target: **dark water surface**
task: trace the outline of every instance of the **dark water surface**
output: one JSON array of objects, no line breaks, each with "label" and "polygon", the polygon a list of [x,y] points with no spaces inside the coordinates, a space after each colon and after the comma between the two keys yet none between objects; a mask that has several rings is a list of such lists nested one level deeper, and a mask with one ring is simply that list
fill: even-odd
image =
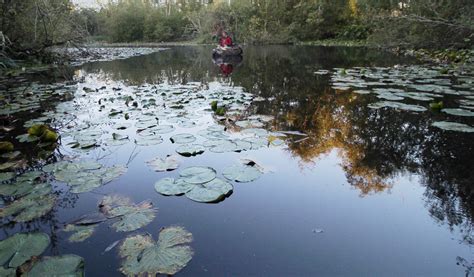
[{"label": "dark water surface", "polygon": [[[118,133],[130,136],[130,141],[114,148],[105,142],[92,149],[71,148],[72,136],[67,128],[58,128],[63,143],[47,159],[39,161],[29,148],[15,142],[34,167],[39,169],[44,164],[63,158],[97,160],[108,167],[117,164],[128,165],[128,171],[116,180],[90,192],[75,194],[68,191],[68,185],[53,181],[58,199],[54,209],[45,216],[27,223],[15,223],[9,218],[2,219],[1,239],[19,232],[42,230],[51,236],[52,242],[45,255],[77,254],[85,259],[86,276],[120,276],[120,261],[117,247],[104,253],[110,244],[131,234],[149,232],[156,240],[161,227],[182,226],[193,234],[194,257],[178,275],[191,276],[465,276],[473,267],[474,167],[474,133],[441,130],[432,126],[435,121],[451,121],[473,126],[472,117],[433,111],[410,111],[388,107],[372,108],[367,106],[394,96],[396,90],[374,94],[377,84],[363,84],[363,72],[373,70],[388,83],[394,79],[423,85],[430,84],[443,86],[453,93],[429,90],[446,108],[459,108],[460,102],[468,111],[474,93],[472,71],[456,76],[426,66],[379,51],[360,48],[274,47],[246,47],[242,61],[235,60],[223,65],[212,61],[209,47],[177,47],[149,55],[122,60],[87,64],[75,70],[74,78],[79,81],[71,95],[50,103],[43,103],[39,112],[21,114],[18,121],[10,124],[21,126],[28,119],[35,118],[68,100],[78,126],[86,123],[110,135],[113,124],[135,122],[145,110],[145,102],[137,103],[142,110],[130,112],[131,118],[109,121],[110,105],[115,107],[117,102],[98,101],[116,94],[132,95],[148,89],[159,98],[161,91],[186,90],[205,95],[206,99],[189,106],[172,108],[172,103],[166,101],[146,110],[176,128],[171,133],[161,134],[164,143],[148,146],[136,146],[136,127],[130,127]],[[253,182],[244,183],[232,182],[234,192],[223,201],[212,204],[194,202],[184,196],[164,196],[154,191],[155,182],[166,177],[177,177],[181,169],[191,166],[208,166],[214,168],[221,179],[224,168],[237,163],[243,158],[251,159],[264,169],[262,176]],[[255,115],[268,115],[268,120],[257,119],[256,128],[276,133],[264,135],[265,146],[247,151],[218,153],[206,150],[201,156],[179,157],[180,165],[176,171],[156,172],[147,166],[146,161],[175,153],[176,145],[168,139],[175,134],[190,133],[197,137],[196,143],[204,143],[198,132],[214,125],[226,126],[230,138],[242,138],[247,136],[235,122],[250,119]],[[128,196],[136,203],[149,199],[159,209],[153,222],[134,232],[117,232],[107,223],[100,224],[94,234],[84,242],[72,243],[67,240],[70,234],[62,231],[64,224],[84,214],[94,212],[103,196],[112,194]],[[251,100],[229,112],[230,121],[225,122],[210,110],[209,92],[219,95],[220,91],[251,93]],[[398,102],[428,108],[430,102],[403,97]],[[367,94],[354,93],[354,85],[373,93]],[[348,75],[352,81],[349,89],[339,82],[347,81]],[[15,136],[5,133],[2,137],[7,140]],[[93,92],[85,93],[83,87],[92,88]],[[12,120],[3,116],[3,125]],[[16,130],[15,137],[26,130]],[[395,82],[394,88],[405,87]],[[417,90],[409,86],[410,93]],[[196,125],[184,126],[192,121]],[[421,79],[419,72],[427,76]]]}]

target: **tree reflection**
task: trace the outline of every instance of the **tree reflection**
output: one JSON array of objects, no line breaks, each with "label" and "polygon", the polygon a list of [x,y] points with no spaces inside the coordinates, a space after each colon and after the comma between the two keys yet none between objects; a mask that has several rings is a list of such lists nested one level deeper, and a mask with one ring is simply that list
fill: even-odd
[{"label": "tree reflection", "polygon": [[[289,130],[306,132],[308,138],[295,142],[288,142],[289,151],[300,158],[302,163],[309,163],[334,150],[338,151],[349,183],[360,190],[362,196],[384,191],[391,188],[395,177],[402,174],[418,174],[426,188],[426,203],[433,218],[450,226],[458,226],[465,231],[467,243],[472,244],[471,230],[474,217],[474,193],[472,184],[474,179],[474,153],[472,135],[452,132],[443,132],[432,128],[431,124],[436,115],[428,112],[417,114],[392,110],[373,110],[367,108],[367,104],[374,101],[373,96],[358,95],[351,92],[335,91],[329,87],[329,76],[312,74],[315,70],[360,66],[389,66],[407,61],[376,51],[353,48],[275,47],[249,47],[244,50],[244,61],[230,76],[230,83],[267,100],[255,103],[250,112],[275,116],[273,130]],[[219,74],[219,68],[212,63],[211,47],[179,47],[145,57],[138,57],[127,60],[90,64],[83,67],[84,71],[104,74],[108,78],[123,80],[131,84],[154,83],[166,82],[176,84],[194,81],[206,84],[213,81],[223,81]]]}]

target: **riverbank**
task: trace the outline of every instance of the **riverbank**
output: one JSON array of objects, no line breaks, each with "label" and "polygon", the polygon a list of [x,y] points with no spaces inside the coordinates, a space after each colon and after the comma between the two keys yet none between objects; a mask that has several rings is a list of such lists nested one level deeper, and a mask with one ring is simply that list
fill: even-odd
[{"label": "riverbank", "polygon": [[474,50],[464,49],[458,49],[430,50],[426,49],[410,50],[404,50],[396,48],[391,50],[394,54],[414,57],[424,62],[456,67],[462,67],[474,70]]}]

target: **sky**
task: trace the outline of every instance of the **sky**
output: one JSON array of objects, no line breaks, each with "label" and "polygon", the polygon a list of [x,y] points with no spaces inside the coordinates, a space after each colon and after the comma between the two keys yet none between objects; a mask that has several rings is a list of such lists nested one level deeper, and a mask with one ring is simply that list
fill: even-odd
[{"label": "sky", "polygon": [[[73,3],[78,5],[82,7],[98,7],[98,1],[98,0],[72,0]],[[99,0],[99,2],[101,2],[101,0]]]}]

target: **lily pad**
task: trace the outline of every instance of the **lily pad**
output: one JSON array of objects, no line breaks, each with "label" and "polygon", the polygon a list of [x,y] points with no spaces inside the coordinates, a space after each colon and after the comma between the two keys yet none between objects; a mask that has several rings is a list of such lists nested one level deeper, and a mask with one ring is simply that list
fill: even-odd
[{"label": "lily pad", "polygon": [[179,163],[176,157],[174,156],[167,156],[167,157],[163,159],[158,157],[152,160],[147,162],[148,166],[154,170],[160,172],[167,171],[171,171],[176,169],[179,167]]},{"label": "lily pad", "polygon": [[94,232],[97,226],[98,225],[80,225],[68,224],[63,230],[63,231],[68,232],[75,232],[67,239],[71,242],[81,242],[89,238]]},{"label": "lily pad", "polygon": [[181,144],[185,144],[194,142],[196,139],[196,137],[194,135],[190,134],[179,134],[172,136],[170,139],[172,143]]},{"label": "lily pad", "polygon": [[26,222],[42,216],[46,214],[51,211],[54,206],[56,199],[54,195],[50,194],[52,189],[50,184],[45,183],[37,185],[31,193],[25,196],[14,201],[4,208],[0,208],[0,217],[14,216],[14,221],[19,222]]},{"label": "lily pad", "polygon": [[182,179],[166,178],[164,178],[155,183],[155,190],[159,193],[163,195],[169,196],[173,196],[182,195],[192,189],[194,185],[189,183],[188,183]]},{"label": "lily pad", "polygon": [[441,111],[451,115],[462,116],[469,117],[474,116],[474,112],[465,109],[453,108],[449,108],[445,109],[442,109]]},{"label": "lily pad", "polygon": [[155,136],[149,136],[135,140],[135,144],[139,145],[140,146],[149,146],[161,144],[163,141],[162,137],[158,135],[153,135]]},{"label": "lily pad", "polygon": [[197,144],[186,144],[179,146],[176,150],[177,153],[181,155],[186,157],[195,156],[201,154],[205,152],[205,147],[201,145]]},{"label": "lily pad", "polygon": [[8,181],[12,179],[16,176],[15,172],[3,172],[5,173],[0,173],[0,183],[3,182]]},{"label": "lily pad", "polygon": [[49,257],[43,257],[39,262],[35,263],[31,269],[25,276],[71,276],[71,277],[75,276],[80,277],[84,276],[84,261],[82,257],[76,255],[68,254],[66,255],[57,256]]},{"label": "lily pad", "polygon": [[194,201],[199,202],[208,203],[217,202],[223,199],[227,196],[231,194],[233,190],[233,186],[228,182],[218,178],[217,178],[209,182],[202,184],[194,185],[191,190],[186,192],[186,197]]},{"label": "lily pad", "polygon": [[262,173],[256,166],[244,165],[232,165],[234,166],[227,167],[223,172],[223,176],[229,180],[237,182],[250,182],[255,180],[259,178],[262,174]]},{"label": "lily pad", "polygon": [[440,122],[435,122],[431,125],[433,126],[444,130],[461,132],[465,132],[470,133],[474,132],[474,127],[468,126],[470,125],[460,123],[445,121],[438,121]]},{"label": "lily pad", "polygon": [[384,107],[388,107],[403,110],[418,112],[422,112],[427,110],[425,107],[417,105],[404,104],[404,103],[388,101],[380,101],[382,102],[378,102],[371,104],[369,104],[368,107],[374,109],[379,109]]},{"label": "lily pad", "polygon": [[136,235],[126,238],[120,248],[120,255],[124,260],[120,269],[122,273],[130,276],[139,275],[143,275],[153,276],[157,274],[162,274],[173,275],[183,269],[192,258],[193,254],[191,247],[187,245],[192,241],[192,234],[181,227],[166,227],[160,231],[158,242],[154,243],[151,237],[143,235]]},{"label": "lily pad", "polygon": [[155,218],[156,211],[153,207],[152,201],[144,201],[139,204],[132,204],[130,200],[127,198],[116,196],[105,196],[100,205],[102,211],[109,218],[114,218],[118,220],[111,225],[116,231],[125,232],[134,231],[147,225]]},{"label": "lily pad", "polygon": [[171,125],[158,125],[148,130],[152,131],[157,134],[165,134],[173,132],[176,129]]},{"label": "lily pad", "polygon": [[0,264],[8,267],[15,268],[23,264],[32,257],[41,255],[50,243],[50,239],[48,235],[44,233],[18,233],[8,238],[0,241]]},{"label": "lily pad", "polygon": [[209,167],[205,167],[197,166],[195,167],[189,167],[181,171],[179,175],[185,182],[193,184],[201,184],[206,183],[216,178],[216,172],[213,168]]},{"label": "lily pad", "polygon": [[215,144],[209,149],[211,152],[218,153],[233,152],[239,150],[239,148],[236,143],[233,142],[229,140],[215,140]]}]

